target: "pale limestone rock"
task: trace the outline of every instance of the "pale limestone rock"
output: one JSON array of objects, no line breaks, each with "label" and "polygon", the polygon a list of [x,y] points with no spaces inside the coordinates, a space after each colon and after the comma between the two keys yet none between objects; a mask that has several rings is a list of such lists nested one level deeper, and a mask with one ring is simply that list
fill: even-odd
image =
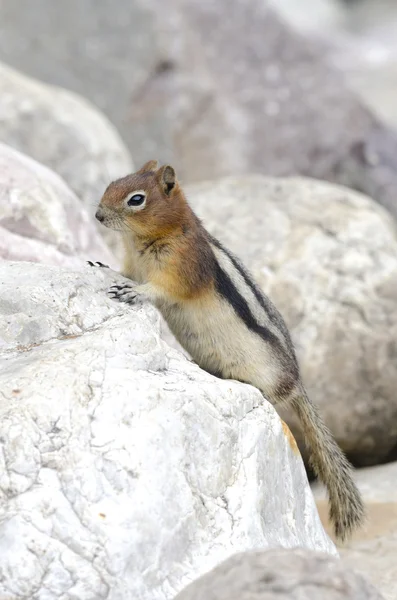
[{"label": "pale limestone rock", "polygon": [[113,266],[117,264],[98,232],[94,222],[80,201],[59,176],[34,160],[7,146],[0,144],[0,258],[11,260],[26,260],[48,264],[76,266],[86,260],[97,260]]},{"label": "pale limestone rock", "polygon": [[278,546],[300,546],[335,554],[335,549],[321,526],[299,453],[271,405],[251,386],[211,377],[159,339],[159,314],[153,307],[140,305],[132,307],[110,300],[105,292],[110,284],[124,279],[110,270],[86,268],[72,271],[35,264],[0,263],[0,512],[0,598],[14,598],[101,600],[170,600],[186,584],[237,551]]},{"label": "pale limestone rock", "polygon": [[[304,380],[311,399],[319,405],[321,413],[341,446],[355,463],[362,465],[376,464],[394,454],[397,442],[397,311],[397,233],[394,221],[379,205],[368,198],[342,187],[303,178],[278,179],[253,176],[202,183],[188,188],[187,195],[192,205],[211,232],[240,257],[285,317],[295,342]],[[289,423],[294,424],[294,432],[298,435],[295,418],[289,413]]]},{"label": "pale limestone rock", "polygon": [[190,585],[177,596],[174,600],[382,600],[380,594],[361,576],[347,569],[343,563],[323,554],[305,551],[300,549],[292,550],[278,549],[265,552],[256,552],[238,554],[221,564],[215,569]]}]

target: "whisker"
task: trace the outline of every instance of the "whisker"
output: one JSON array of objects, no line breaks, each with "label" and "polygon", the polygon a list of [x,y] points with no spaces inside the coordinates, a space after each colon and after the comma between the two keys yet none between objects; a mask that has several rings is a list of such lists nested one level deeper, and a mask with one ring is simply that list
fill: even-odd
[{"label": "whisker", "polygon": [[122,219],[120,219],[120,221],[125,227],[126,228],[132,232],[134,233],[134,231],[132,227],[128,224],[128,222]]}]

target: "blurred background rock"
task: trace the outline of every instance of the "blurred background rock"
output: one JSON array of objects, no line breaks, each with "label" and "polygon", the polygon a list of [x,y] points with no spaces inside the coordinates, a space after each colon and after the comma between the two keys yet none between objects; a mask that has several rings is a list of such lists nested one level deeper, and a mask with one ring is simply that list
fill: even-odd
[{"label": "blurred background rock", "polygon": [[[392,0],[343,2],[335,0],[271,0],[225,0],[213,1],[151,0],[71,0],[63,2],[48,0],[2,0],[0,7],[0,59],[30,75],[77,92],[94,102],[117,127],[138,164],[155,154],[161,161],[175,161],[184,180],[191,181],[250,171],[274,175],[303,174],[344,183],[371,195],[396,212],[394,193],[397,182],[396,138],[379,119],[390,125],[397,122],[395,74],[397,44],[393,35],[397,22],[397,8]],[[359,92],[358,99],[350,90]]]},{"label": "blurred background rock", "polygon": [[[359,470],[357,479],[371,507],[367,532],[343,550],[345,560],[371,577],[389,600],[397,598],[395,556],[397,552],[396,501],[390,486],[397,462],[396,330],[397,104],[397,0],[34,0],[0,0],[0,142],[12,148],[1,146],[0,257],[71,265],[93,247],[111,264],[112,257],[97,232],[89,224],[102,191],[109,182],[151,158],[174,163],[192,201],[212,231],[242,257],[283,312],[294,338],[308,389],[338,441]],[[109,231],[97,227],[115,255],[120,258],[120,239]],[[299,434],[290,415],[285,415],[301,446]],[[334,184],[338,183],[366,194],[367,198]],[[39,162],[63,177],[68,188]]]}]

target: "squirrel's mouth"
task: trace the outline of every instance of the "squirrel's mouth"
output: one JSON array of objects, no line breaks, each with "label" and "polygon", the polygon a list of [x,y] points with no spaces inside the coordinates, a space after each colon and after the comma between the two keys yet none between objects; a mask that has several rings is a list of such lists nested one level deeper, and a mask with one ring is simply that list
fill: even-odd
[{"label": "squirrel's mouth", "polygon": [[126,229],[125,225],[122,219],[116,215],[108,214],[106,208],[99,206],[95,214],[95,218],[103,225],[108,228],[117,231],[122,231]]},{"label": "squirrel's mouth", "polygon": [[101,222],[101,224],[110,229],[116,231],[125,231],[126,227],[121,223],[117,220],[109,219],[106,218],[105,220]]}]

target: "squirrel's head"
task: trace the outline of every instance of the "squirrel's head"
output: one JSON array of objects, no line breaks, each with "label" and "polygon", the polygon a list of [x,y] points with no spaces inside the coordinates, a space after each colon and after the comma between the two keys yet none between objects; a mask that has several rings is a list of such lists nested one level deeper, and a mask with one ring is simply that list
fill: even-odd
[{"label": "squirrel's head", "polygon": [[165,234],[181,224],[186,206],[186,202],[182,193],[173,168],[168,165],[158,168],[158,162],[153,160],[148,162],[137,172],[112,182],[105,191],[101,200],[95,216],[104,225],[112,229],[134,233],[141,236],[156,236]]}]

